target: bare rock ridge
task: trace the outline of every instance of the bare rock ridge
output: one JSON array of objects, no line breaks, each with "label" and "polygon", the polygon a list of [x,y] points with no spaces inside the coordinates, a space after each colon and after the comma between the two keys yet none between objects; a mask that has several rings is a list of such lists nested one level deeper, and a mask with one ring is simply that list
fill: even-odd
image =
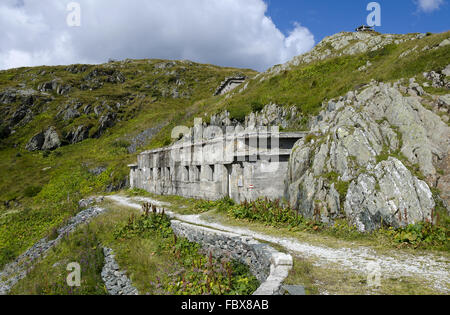
[{"label": "bare rock ridge", "polygon": [[[283,71],[288,70],[295,66],[325,59],[330,57],[349,56],[372,51],[376,51],[383,48],[388,45],[393,44],[400,44],[405,42],[424,38],[427,34],[409,34],[405,35],[393,34],[381,34],[374,32],[341,32],[323,39],[312,51],[295,57],[290,61],[282,65],[277,65],[271,68],[265,73],[260,74],[262,79],[266,79]],[[427,48],[430,49],[436,49],[437,47]]]},{"label": "bare rock ridge", "polygon": [[[332,222],[335,218],[346,217],[357,226],[360,231],[370,231],[385,225],[399,227],[423,221],[432,222],[435,203],[431,189],[439,185],[448,187],[448,170],[438,169],[439,165],[448,158],[450,146],[450,127],[437,115],[423,106],[419,96],[404,96],[400,91],[402,83],[388,84],[374,82],[359,92],[350,92],[336,101],[330,101],[327,107],[313,123],[308,137],[299,141],[294,148],[289,165],[287,184],[288,195],[291,203],[308,217],[319,216],[325,222]],[[417,165],[416,174],[410,170]]]},{"label": "bare rock ridge", "polygon": [[30,140],[26,146],[26,149],[29,151],[47,150],[49,151],[57,149],[61,146],[61,141],[59,135],[54,127],[51,127],[44,132],[41,132],[37,134]]}]

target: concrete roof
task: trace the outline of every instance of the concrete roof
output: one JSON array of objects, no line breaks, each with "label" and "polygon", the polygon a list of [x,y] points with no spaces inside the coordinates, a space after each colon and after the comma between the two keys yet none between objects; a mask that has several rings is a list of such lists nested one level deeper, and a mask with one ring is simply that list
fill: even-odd
[{"label": "concrete roof", "polygon": [[231,136],[223,136],[212,139],[196,141],[179,142],[167,147],[160,148],[152,150],[145,151],[139,154],[140,155],[146,154],[159,153],[190,146],[198,146],[208,144],[212,144],[225,141],[229,141],[235,139],[239,139],[256,138],[254,137],[262,138],[266,137],[268,138],[275,137],[281,139],[300,139],[305,137],[309,132],[280,132],[279,134],[265,133],[261,133],[255,132],[251,133],[239,134]]}]

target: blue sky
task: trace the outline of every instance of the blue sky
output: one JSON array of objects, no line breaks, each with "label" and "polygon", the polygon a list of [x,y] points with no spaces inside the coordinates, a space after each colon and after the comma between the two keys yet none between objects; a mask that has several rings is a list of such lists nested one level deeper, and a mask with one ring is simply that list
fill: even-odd
[{"label": "blue sky", "polygon": [[[352,31],[361,24],[365,24],[369,13],[366,9],[370,0],[128,0],[0,0],[0,69],[44,65],[62,65],[78,63],[103,63],[110,59],[169,59],[173,60],[188,59],[196,62],[252,69],[263,71],[276,64],[280,64],[310,50],[325,37],[343,31]],[[377,30],[384,33],[441,32],[449,30],[450,0],[379,0],[382,26]]]},{"label": "blue sky", "polygon": [[[366,11],[367,4],[371,1],[365,0],[266,0],[268,7],[268,11],[267,15],[271,17],[274,22],[281,31],[286,34],[291,30],[295,21],[299,22],[313,33],[318,42],[326,36],[332,35],[341,31],[353,31],[355,27],[366,23],[367,16],[370,12]],[[439,7],[431,12],[422,10],[417,0],[382,0],[377,2],[381,5],[382,19],[382,26],[376,29],[383,33],[401,33],[430,32],[437,33],[450,30],[450,5],[447,1],[443,1]],[[433,1],[428,4],[432,5]]]}]

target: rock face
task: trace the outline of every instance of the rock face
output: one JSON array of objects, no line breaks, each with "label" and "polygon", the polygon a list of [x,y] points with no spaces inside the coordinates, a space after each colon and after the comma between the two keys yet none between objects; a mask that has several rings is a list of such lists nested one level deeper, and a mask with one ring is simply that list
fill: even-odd
[{"label": "rock face", "polygon": [[[371,231],[385,224],[396,227],[403,226],[421,221],[431,221],[435,203],[429,186],[433,187],[448,175],[437,171],[437,165],[448,157],[450,145],[450,128],[440,117],[422,106],[420,97],[416,96],[404,97],[395,85],[373,82],[359,93],[351,92],[337,101],[330,101],[323,112],[312,123],[310,135],[296,144],[290,160],[286,192],[292,205],[296,207],[306,216],[319,218],[325,222],[331,222],[337,218],[347,217],[362,231]],[[411,167],[416,165],[426,181],[420,180],[408,170],[405,164]]]},{"label": "rock face", "polygon": [[59,136],[54,127],[50,127],[44,134],[45,139],[43,145],[41,149],[43,150],[47,150],[51,151],[56,149],[60,147],[61,146],[61,142]]},{"label": "rock face", "polygon": [[392,157],[385,161],[379,163],[372,172],[361,174],[356,180],[351,183],[346,199],[344,210],[347,217],[361,231],[374,230],[378,228],[384,223],[388,226],[399,227],[411,223],[431,221],[432,210],[435,206],[430,189],[425,182],[421,181],[414,177],[408,169],[398,160]]},{"label": "rock face", "polygon": [[448,78],[450,70],[450,65],[441,72],[434,72],[436,71],[427,72],[423,74],[424,78],[431,81],[434,88],[441,88],[446,87],[444,88],[450,89],[450,81],[448,81]]},{"label": "rock face", "polygon": [[153,137],[164,127],[164,125],[160,125],[153,128],[150,128],[144,131],[131,139],[131,143],[129,147],[127,149],[130,154],[138,152],[137,151],[138,147],[141,147],[150,142]]},{"label": "rock face", "polygon": [[116,114],[112,113],[107,113],[107,114],[102,116],[99,121],[99,125],[100,125],[97,132],[97,137],[100,137],[107,129],[112,127],[115,125],[116,121],[115,122],[116,116]]},{"label": "rock face", "polygon": [[64,95],[68,94],[71,90],[73,88],[69,84],[65,84],[60,81],[61,80],[55,79],[54,80],[40,84],[37,89],[42,92],[46,92],[53,91],[60,95]]},{"label": "rock face", "polygon": [[61,146],[61,141],[57,132],[54,127],[50,127],[47,131],[39,133],[32,137],[28,143],[25,148],[26,150],[30,151],[49,150],[49,151],[57,149]]},{"label": "rock face", "polygon": [[125,76],[121,72],[111,69],[106,69],[98,68],[91,71],[84,79],[84,83],[80,87],[81,90],[87,90],[89,89],[94,90],[102,87],[105,83],[120,84],[124,83],[126,80]]},{"label": "rock face", "polygon": [[264,107],[261,112],[256,113],[252,113],[246,117],[245,123],[245,127],[250,129],[254,129],[261,126],[279,126],[286,129],[298,122],[298,112],[296,107],[292,107],[288,109],[279,106],[275,104],[269,104]]},{"label": "rock face", "polygon": [[25,149],[31,152],[41,150],[42,147],[44,143],[45,139],[44,133],[41,132],[32,137],[26,146]]},{"label": "rock face", "polygon": [[225,127],[233,126],[235,127],[239,126],[248,129],[257,129],[261,127],[278,126],[284,128],[297,127],[299,124],[302,117],[299,115],[296,107],[286,108],[272,103],[263,107],[261,111],[257,112],[253,112],[246,116],[242,126],[240,122],[230,119],[230,114],[227,110],[216,115],[212,115],[210,121],[210,125],[214,126]]},{"label": "rock face", "polygon": [[79,126],[70,132],[69,133],[66,137],[66,138],[71,144],[75,144],[83,141],[89,138],[89,132],[90,128],[83,125]]}]

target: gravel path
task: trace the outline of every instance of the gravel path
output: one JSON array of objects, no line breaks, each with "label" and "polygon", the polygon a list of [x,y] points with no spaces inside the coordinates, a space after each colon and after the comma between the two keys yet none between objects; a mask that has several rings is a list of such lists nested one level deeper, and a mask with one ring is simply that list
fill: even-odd
[{"label": "gravel path", "polygon": [[[317,260],[316,265],[320,266],[332,264],[336,264],[340,265],[346,269],[366,275],[368,266],[374,263],[380,265],[382,277],[414,277],[423,279],[427,281],[431,287],[443,293],[450,294],[450,262],[446,257],[430,254],[418,254],[414,255],[396,251],[392,251],[391,255],[379,255],[373,250],[367,247],[349,248],[339,248],[339,249],[322,246],[313,245],[291,238],[277,237],[255,232],[249,229],[236,227],[232,227],[221,224],[208,222],[202,219],[200,215],[180,215],[169,211],[165,211],[168,215],[182,221],[215,229],[239,234],[275,244],[278,244],[293,254],[309,258],[314,258]],[[170,204],[160,202],[154,199],[141,197],[129,198],[121,196],[110,196],[106,198],[113,201],[117,204],[137,209],[141,209],[142,202],[149,202],[160,207],[170,207]]]}]

